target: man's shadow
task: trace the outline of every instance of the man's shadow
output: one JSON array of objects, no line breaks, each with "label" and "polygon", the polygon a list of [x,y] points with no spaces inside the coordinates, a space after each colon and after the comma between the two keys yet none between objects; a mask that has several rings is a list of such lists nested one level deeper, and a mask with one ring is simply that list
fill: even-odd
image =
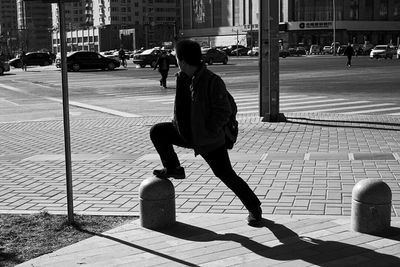
[{"label": "man's shadow", "polygon": [[[331,266],[334,261],[357,255],[353,260],[347,261],[345,265],[357,265],[356,260],[363,260],[368,263],[375,262],[380,266],[400,266],[400,258],[394,256],[381,253],[375,251],[364,247],[348,244],[337,241],[327,241],[301,236],[285,226],[263,218],[262,224],[258,227],[268,229],[279,240],[281,244],[273,247],[267,246],[253,240],[246,236],[233,233],[219,234],[209,230],[188,224],[177,222],[174,226],[167,229],[159,230],[159,232],[181,239],[197,242],[226,241],[236,242],[251,251],[265,258],[283,261],[287,261],[302,260],[311,264],[322,266]],[[387,235],[382,237],[400,241],[400,229],[392,227]],[[336,265],[344,266],[338,262],[335,262]]]}]

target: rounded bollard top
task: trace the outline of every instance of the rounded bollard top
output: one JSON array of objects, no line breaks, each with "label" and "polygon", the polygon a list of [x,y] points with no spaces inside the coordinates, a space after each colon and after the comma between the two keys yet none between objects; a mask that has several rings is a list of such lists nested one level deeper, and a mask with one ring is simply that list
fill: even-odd
[{"label": "rounded bollard top", "polygon": [[171,181],[167,179],[162,179],[155,177],[151,177],[142,181],[139,188],[139,196],[141,199],[148,200],[159,200],[175,198],[174,187]]},{"label": "rounded bollard top", "polygon": [[367,204],[390,204],[392,199],[392,195],[390,187],[386,183],[381,180],[377,179],[363,179],[357,183],[354,187],[352,191],[352,196],[353,200]]}]

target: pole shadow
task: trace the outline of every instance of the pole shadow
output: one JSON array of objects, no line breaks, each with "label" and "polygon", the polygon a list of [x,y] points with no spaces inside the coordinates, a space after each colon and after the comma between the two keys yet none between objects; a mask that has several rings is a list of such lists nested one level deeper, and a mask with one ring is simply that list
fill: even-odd
[{"label": "pole shadow", "polygon": [[[360,260],[358,256],[362,255],[361,259],[369,263],[372,261],[379,264],[379,266],[400,266],[400,258],[390,255],[380,253],[370,249],[337,241],[326,241],[299,235],[285,226],[263,218],[263,221],[259,228],[265,228],[270,231],[282,244],[270,247],[255,241],[246,236],[233,233],[219,234],[209,230],[195,226],[179,222],[172,227],[167,229],[159,230],[159,232],[178,238],[190,241],[197,242],[228,241],[237,242],[250,251],[263,257],[281,261],[289,261],[302,260],[308,263],[320,266],[331,266],[336,263],[339,266],[344,266],[339,262],[333,262],[344,258],[355,256],[354,260]],[[400,229],[393,228],[395,235],[387,233],[388,238],[395,240],[400,240]],[[350,260],[345,264],[358,264]]]},{"label": "pole shadow", "polygon": [[74,228],[81,232],[90,234],[96,236],[111,240],[130,247],[152,254],[156,256],[164,258],[181,265],[185,266],[196,267],[200,267],[197,265],[192,263],[160,252],[135,244],[106,234],[98,233],[87,230],[83,228],[78,224],[73,224]]}]

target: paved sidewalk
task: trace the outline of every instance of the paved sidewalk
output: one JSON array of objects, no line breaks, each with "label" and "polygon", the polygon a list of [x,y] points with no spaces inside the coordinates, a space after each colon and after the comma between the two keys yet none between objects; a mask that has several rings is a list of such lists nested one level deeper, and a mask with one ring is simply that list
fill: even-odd
[{"label": "paved sidewalk", "polygon": [[182,214],[177,218],[178,222],[173,228],[157,231],[150,230],[140,227],[138,220],[133,222],[59,250],[55,252],[21,264],[20,267],[46,266],[50,267],[91,266],[101,267],[124,266],[256,266],[372,266],[400,266],[400,221],[392,222],[394,228],[391,235],[387,237],[372,236],[350,231],[348,217],[308,216],[268,216],[261,228],[253,228],[246,225],[241,215],[189,214]]},{"label": "paved sidewalk", "polygon": [[[351,204],[351,191],[356,182],[362,179],[382,178],[390,187],[393,194],[392,218],[396,221],[400,216],[400,117],[327,114],[296,114],[286,114],[289,119],[287,123],[263,123],[256,115],[240,116],[240,130],[238,143],[230,153],[234,168],[242,178],[246,180],[260,198],[265,218],[278,215],[277,224],[284,220],[293,220],[302,215],[327,215],[318,218],[324,219],[330,216],[343,216],[343,220],[349,220]],[[149,139],[149,129],[155,122],[168,121],[170,117],[144,117],[136,118],[94,119],[71,121],[74,199],[75,212],[82,214],[138,215],[138,188],[143,179],[150,176],[153,169],[160,166],[158,157]],[[62,121],[0,123],[0,213],[31,213],[45,210],[54,213],[66,214],[64,150]],[[190,150],[177,149],[188,176],[185,180],[175,182],[177,210],[183,223],[198,225],[190,218],[199,214],[199,223],[208,222],[208,216],[225,216],[243,225],[243,219],[247,213],[240,202],[212,173],[201,157],[194,157]],[[206,225],[204,229],[212,230],[213,225]],[[312,224],[319,222],[310,219],[305,221]],[[300,229],[296,226],[292,230],[298,234]],[[147,231],[138,227],[137,231]],[[300,260],[292,259],[294,264]]]}]

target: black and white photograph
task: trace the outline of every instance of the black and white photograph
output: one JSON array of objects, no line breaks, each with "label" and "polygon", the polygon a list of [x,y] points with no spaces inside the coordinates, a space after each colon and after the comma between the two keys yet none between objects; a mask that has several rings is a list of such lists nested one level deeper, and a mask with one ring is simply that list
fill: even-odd
[{"label": "black and white photograph", "polygon": [[364,266],[400,266],[400,0],[0,0],[0,267],[143,266]]}]

